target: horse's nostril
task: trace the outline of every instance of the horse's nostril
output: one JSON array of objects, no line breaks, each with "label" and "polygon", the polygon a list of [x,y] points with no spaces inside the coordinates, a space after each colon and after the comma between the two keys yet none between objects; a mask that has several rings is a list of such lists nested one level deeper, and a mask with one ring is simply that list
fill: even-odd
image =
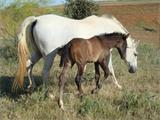
[{"label": "horse's nostril", "polygon": [[136,72],[136,68],[134,67],[130,67],[129,69],[129,73],[135,73]]}]

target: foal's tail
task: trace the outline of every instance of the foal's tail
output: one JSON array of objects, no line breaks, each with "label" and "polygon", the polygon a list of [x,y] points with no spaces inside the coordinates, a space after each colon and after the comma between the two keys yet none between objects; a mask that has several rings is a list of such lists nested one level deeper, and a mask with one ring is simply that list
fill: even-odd
[{"label": "foal's tail", "polygon": [[27,61],[29,57],[29,53],[30,54],[28,49],[27,42],[26,40],[28,36],[27,37],[27,32],[28,26],[34,22],[35,20],[36,22],[36,17],[32,16],[28,17],[27,17],[21,25],[19,30],[18,37],[18,55],[19,63],[18,70],[15,77],[12,88],[13,91],[17,89],[18,87],[21,88],[22,88],[24,80],[24,76],[26,71],[26,67]]},{"label": "foal's tail", "polygon": [[[71,44],[69,42],[68,44],[61,48],[60,49],[60,54],[61,52],[60,56],[61,56],[59,67],[65,66],[64,65],[64,64],[66,60],[70,60],[71,64],[72,64],[72,60],[70,54],[70,48]],[[72,66],[73,66],[74,65],[72,65]]]},{"label": "foal's tail", "polygon": [[59,67],[61,67],[65,64],[64,63],[68,56],[69,50],[68,51],[69,47],[68,49],[68,44],[66,45],[61,48],[59,49],[61,50],[59,50],[61,54],[60,55],[61,57]]}]

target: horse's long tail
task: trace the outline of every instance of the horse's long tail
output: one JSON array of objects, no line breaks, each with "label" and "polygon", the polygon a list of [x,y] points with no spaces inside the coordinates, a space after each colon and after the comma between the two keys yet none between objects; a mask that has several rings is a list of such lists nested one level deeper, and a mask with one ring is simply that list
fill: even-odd
[{"label": "horse's long tail", "polygon": [[13,83],[12,90],[16,90],[18,88],[22,88],[23,86],[24,80],[24,76],[26,71],[26,67],[27,61],[29,57],[29,53],[30,55],[28,48],[26,38],[27,40],[27,29],[29,25],[33,23],[36,19],[36,17],[32,16],[28,17],[27,17],[24,21],[20,27],[20,30],[18,34],[18,41],[19,39],[18,46],[18,55],[19,63],[18,70]]}]

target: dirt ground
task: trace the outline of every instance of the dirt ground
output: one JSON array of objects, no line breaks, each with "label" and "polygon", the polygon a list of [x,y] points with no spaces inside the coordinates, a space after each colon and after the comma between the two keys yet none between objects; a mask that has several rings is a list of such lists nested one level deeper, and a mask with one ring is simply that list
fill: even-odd
[{"label": "dirt ground", "polygon": [[108,3],[101,5],[100,10],[100,14],[111,14],[113,15],[124,25],[134,38],[138,39],[139,40],[146,41],[157,44],[154,44],[160,46],[160,3],[151,3],[131,4],[106,4]]}]

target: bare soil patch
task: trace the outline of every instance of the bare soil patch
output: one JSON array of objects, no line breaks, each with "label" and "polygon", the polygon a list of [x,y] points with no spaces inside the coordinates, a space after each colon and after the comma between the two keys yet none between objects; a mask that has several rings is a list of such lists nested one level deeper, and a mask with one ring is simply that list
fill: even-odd
[{"label": "bare soil patch", "polygon": [[100,14],[111,14],[115,16],[127,29],[135,38],[141,40],[149,42],[155,43],[160,46],[160,3],[152,3],[148,4],[143,3],[139,4],[107,4],[108,3],[101,5],[100,10]]}]

